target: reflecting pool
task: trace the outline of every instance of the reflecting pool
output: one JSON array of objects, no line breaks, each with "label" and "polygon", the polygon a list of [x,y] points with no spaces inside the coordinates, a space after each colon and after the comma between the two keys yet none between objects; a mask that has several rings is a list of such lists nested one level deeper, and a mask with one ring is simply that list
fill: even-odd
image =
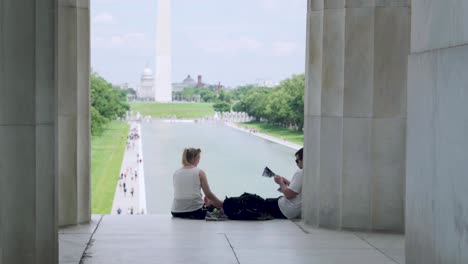
[{"label": "reflecting pool", "polygon": [[181,158],[183,149],[187,147],[193,147],[202,149],[200,164],[197,166],[205,171],[212,191],[221,199],[227,196],[238,196],[245,192],[255,193],[265,198],[277,197],[281,194],[277,191],[277,187],[272,178],[261,177],[265,165],[277,174],[284,176],[290,179],[297,168],[295,162],[294,154],[296,150],[263,139],[242,131],[237,130],[220,123],[170,123],[162,121],[155,121],[151,123],[141,123],[142,133],[144,166],[146,183],[147,207],[148,213],[157,214],[170,214],[170,208],[173,194],[172,175],[175,170],[181,167]]}]

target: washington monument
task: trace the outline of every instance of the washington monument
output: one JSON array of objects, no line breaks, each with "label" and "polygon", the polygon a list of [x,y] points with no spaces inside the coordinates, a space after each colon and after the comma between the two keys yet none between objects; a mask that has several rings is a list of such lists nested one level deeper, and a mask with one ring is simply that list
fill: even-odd
[{"label": "washington monument", "polygon": [[172,102],[172,74],[171,37],[171,0],[158,0],[157,24],[156,41],[156,71],[155,82],[155,101],[160,102]]}]

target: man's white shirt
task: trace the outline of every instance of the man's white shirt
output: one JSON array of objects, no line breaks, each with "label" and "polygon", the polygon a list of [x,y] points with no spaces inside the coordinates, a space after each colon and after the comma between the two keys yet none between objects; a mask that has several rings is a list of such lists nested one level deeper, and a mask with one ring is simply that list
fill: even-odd
[{"label": "man's white shirt", "polygon": [[293,219],[301,217],[301,209],[302,203],[301,194],[302,188],[303,170],[299,169],[294,175],[288,187],[291,190],[299,194],[292,199],[288,200],[284,196],[280,197],[278,201],[278,205],[280,210],[288,219]]}]

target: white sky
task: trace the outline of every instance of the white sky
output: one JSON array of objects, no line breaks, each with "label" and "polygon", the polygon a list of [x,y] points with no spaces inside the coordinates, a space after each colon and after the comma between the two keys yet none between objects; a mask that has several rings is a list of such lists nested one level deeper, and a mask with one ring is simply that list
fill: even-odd
[{"label": "white sky", "polygon": [[[303,73],[305,65],[305,52],[306,0],[172,0],[172,74],[173,82],[179,82],[189,74],[195,79],[198,74],[202,74],[204,82],[212,83],[220,82],[228,87],[268,80],[278,82],[294,74]],[[154,71],[157,0],[91,0],[91,49],[93,70],[113,83],[137,83],[146,64]]]}]

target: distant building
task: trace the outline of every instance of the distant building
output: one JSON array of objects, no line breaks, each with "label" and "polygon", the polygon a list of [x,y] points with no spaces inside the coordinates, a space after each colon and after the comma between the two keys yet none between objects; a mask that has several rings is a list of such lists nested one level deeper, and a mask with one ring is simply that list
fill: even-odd
[{"label": "distant building", "polygon": [[197,81],[194,80],[191,76],[192,75],[187,75],[187,76],[182,82],[178,83],[174,83],[172,84],[173,94],[173,101],[200,101],[200,95],[195,95],[191,97],[193,98],[185,98],[183,94],[181,93],[187,88],[203,88],[211,90],[216,92],[216,94],[219,94],[219,91],[226,88],[220,83],[222,82],[218,82],[218,84],[211,84],[203,83],[202,75],[198,75],[197,77]]},{"label": "distant building", "polygon": [[134,86],[132,86],[128,83],[125,83],[121,84],[113,85],[113,88],[116,89],[123,90],[127,91],[127,99],[130,101],[134,101],[136,98],[136,94],[134,93],[138,90],[134,88],[136,87]]},{"label": "distant building", "polygon": [[220,83],[222,82],[218,82],[218,84],[211,84],[203,83],[202,75],[198,75],[197,80],[196,82],[194,79],[190,76],[192,75],[187,75],[187,76],[182,82],[178,83],[173,83],[172,85],[173,93],[176,92],[181,92],[186,88],[204,88],[209,89],[214,91],[218,91],[226,88]]},{"label": "distant building", "polygon": [[257,79],[257,83],[254,84],[254,86],[258,87],[262,87],[273,88],[279,85],[279,83],[276,83],[270,80],[261,79]]},{"label": "distant building", "polygon": [[154,89],[154,78],[152,70],[148,67],[146,67],[143,72],[142,76],[141,77],[140,87],[138,89],[137,94],[137,98],[140,100],[150,101],[154,101],[154,94],[155,96]]},{"label": "distant building", "polygon": [[204,87],[204,85],[202,81],[202,75],[198,75],[197,82],[197,83],[196,87],[199,88]]},{"label": "distant building", "polygon": [[221,82],[218,82],[218,85],[215,86],[214,91],[215,91],[218,96],[220,94],[218,93],[222,90],[224,90],[224,86],[221,85]]},{"label": "distant building", "polygon": [[122,83],[124,84],[119,84],[113,85],[113,87],[114,89],[127,90],[131,88],[129,84],[130,83]]},{"label": "distant building", "polygon": [[191,88],[196,87],[196,83],[197,84],[193,78],[189,75],[180,83],[173,83],[172,86],[173,92],[180,92],[184,90],[186,88],[193,87]]}]

